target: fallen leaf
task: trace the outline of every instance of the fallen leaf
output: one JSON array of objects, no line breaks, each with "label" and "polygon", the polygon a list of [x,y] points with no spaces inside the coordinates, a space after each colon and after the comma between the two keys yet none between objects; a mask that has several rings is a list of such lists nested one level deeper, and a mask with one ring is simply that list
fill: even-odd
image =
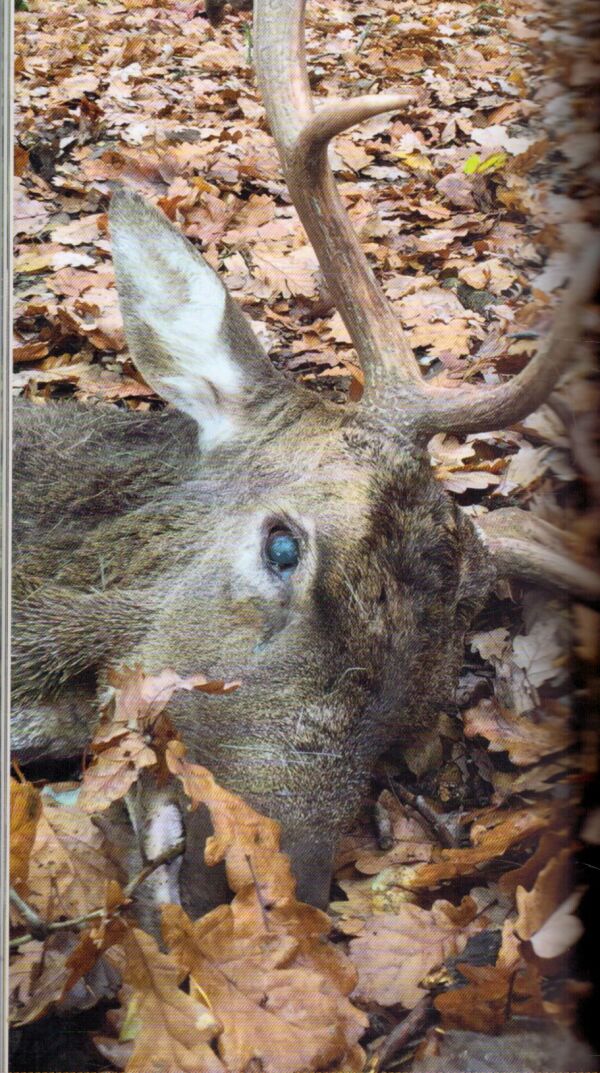
[{"label": "fallen leaf", "polygon": [[431,970],[441,966],[448,957],[460,954],[466,945],[468,938],[483,927],[481,918],[476,919],[477,905],[472,899],[465,897],[458,908],[445,901],[436,901],[430,910],[406,903],[393,914],[376,915],[367,921],[359,937],[350,942],[351,957],[358,970],[359,980],[353,996],[364,1002],[376,1002],[385,1006],[400,1004],[411,1010],[424,995],[420,983]]},{"label": "fallen leaf", "polygon": [[35,842],[37,825],[42,811],[42,804],[39,791],[29,783],[10,778],[10,863],[10,883],[22,894],[26,893],[31,851]]},{"label": "fallen leaf", "polygon": [[490,828],[475,826],[471,832],[472,847],[463,848],[441,849],[439,861],[396,870],[398,884],[410,890],[436,887],[442,882],[461,876],[476,874],[483,864],[501,857],[512,847],[532,838],[548,827],[552,816],[552,808],[548,805],[539,805],[526,809],[516,810],[506,816],[500,810],[494,809],[495,824]]},{"label": "fallen leaf", "polygon": [[73,219],[68,223],[55,226],[51,233],[53,242],[69,246],[76,246],[94,243],[100,236],[98,224],[102,214],[95,214]]},{"label": "fallen leaf", "polygon": [[544,756],[564,750],[574,744],[574,734],[569,724],[568,713],[554,716],[541,712],[520,715],[503,708],[495,698],[484,698],[476,706],[463,711],[464,734],[470,738],[480,735],[488,739],[490,752],[506,751],[512,763],[519,766],[534,764]]},{"label": "fallen leaf", "polygon": [[162,908],[165,941],[207,994],[213,1010],[225,1026],[218,1050],[228,1070],[241,1073],[253,1058],[260,1059],[265,1073],[297,1073],[298,1068],[315,1070],[339,1060],[350,1070],[361,1067],[361,1051],[355,1047],[365,1027],[364,1015],[353,1007],[347,997],[355,984],[356,974],[344,954],[325,941],[331,924],[325,913],[297,901],[289,860],[279,849],[279,824],[258,814],[237,796],[219,786],[207,769],[184,760],[185,750],[179,742],[170,742],[165,753],[169,770],[180,779],[193,807],[207,805],[215,833],[206,842],[205,858],[209,866],[225,859],[228,884],[236,893],[231,905],[220,907],[193,924],[175,905]]},{"label": "fallen leaf", "polygon": [[127,1073],[225,1073],[225,1068],[210,1045],[222,1026],[209,1008],[181,990],[180,985],[187,973],[172,957],[160,952],[155,939],[140,929],[123,925],[120,939],[125,955],[123,979],[135,990],[127,1011],[127,1039],[133,1040],[134,1048],[126,1068]]},{"label": "fallen leaf", "polygon": [[522,887],[516,887],[516,901],[518,913],[515,929],[516,934],[523,940],[529,940],[537,933],[571,893],[573,848],[564,847],[541,869],[531,890],[527,891]]},{"label": "fallen leaf", "polygon": [[118,880],[117,871],[104,852],[104,838],[88,816],[77,808],[60,805],[45,795],[42,799],[43,809],[38,821],[35,840],[30,859],[28,903],[48,922],[63,918],[78,917],[94,910],[105,902],[107,883],[112,879]]},{"label": "fallen leaf", "polygon": [[266,1073],[295,1073],[299,1070],[320,1070],[337,1062],[349,1071],[363,1068],[356,1063],[360,1055],[355,1046],[366,1025],[366,1019],[333,984],[333,978],[312,967],[299,950],[298,940],[260,926],[256,917],[243,914],[241,903],[223,906],[192,923],[179,906],[165,905],[162,911],[164,938],[178,963],[200,987],[224,1027],[216,1045],[226,1068],[231,1073],[242,1073],[254,1064]]},{"label": "fallen leaf", "polygon": [[547,960],[559,957],[574,947],[584,934],[584,928],[581,918],[574,914],[583,895],[583,889],[572,892],[548,918],[537,932],[532,935],[530,941],[534,952],[538,958]]}]

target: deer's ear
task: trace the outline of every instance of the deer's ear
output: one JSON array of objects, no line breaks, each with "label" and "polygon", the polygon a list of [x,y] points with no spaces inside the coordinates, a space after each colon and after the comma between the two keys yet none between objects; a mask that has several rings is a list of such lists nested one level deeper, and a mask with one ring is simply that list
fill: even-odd
[{"label": "deer's ear", "polygon": [[120,191],[113,196],[109,215],[115,273],[128,344],[134,361],[146,381],[165,399],[196,419],[200,427],[201,443],[210,448],[235,437],[246,405],[256,394],[259,382],[281,377],[272,367],[248,321],[213,270],[187,240],[171,224],[164,215],[135,193]]}]

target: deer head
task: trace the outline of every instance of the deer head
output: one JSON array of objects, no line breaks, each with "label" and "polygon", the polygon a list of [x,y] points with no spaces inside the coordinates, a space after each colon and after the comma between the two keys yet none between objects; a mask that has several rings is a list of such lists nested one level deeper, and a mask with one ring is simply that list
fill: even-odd
[{"label": "deer head", "polygon": [[593,293],[598,251],[587,253],[560,307],[552,334],[522,372],[498,386],[447,388],[425,377],[366,260],[342,206],[327,159],[329,140],[350,126],[377,113],[402,110],[410,98],[405,92],[327,103],[315,112],[306,71],[302,0],[254,0],[255,50],[258,79],[290,193],[364,369],[365,387],[361,402],[338,407],[295,385],[272,367],[246,320],[210,267],[163,216],[132,193],[116,193],[111,206],[111,232],[118,285],[131,354],[148,383],[192,420],[180,426],[182,438],[196,430],[203,468],[190,467],[166,506],[147,507],[146,528],[112,535],[124,554],[143,561],[137,576],[152,577],[156,601],[135,651],[149,672],[171,664],[183,674],[199,670],[242,678],[242,689],[224,700],[182,694],[175,702],[175,717],[194,754],[225,783],[280,820],[305,899],[323,903],[326,898],[335,835],[355,812],[375,757],[394,738],[407,739],[452,701],[466,628],[497,577],[507,574],[588,595],[599,592],[595,574],[523,536],[513,515],[511,535],[476,527],[433,478],[426,442],[434,433],[494,430],[518,421],[542,404],[571,360],[580,324],[578,310]]}]

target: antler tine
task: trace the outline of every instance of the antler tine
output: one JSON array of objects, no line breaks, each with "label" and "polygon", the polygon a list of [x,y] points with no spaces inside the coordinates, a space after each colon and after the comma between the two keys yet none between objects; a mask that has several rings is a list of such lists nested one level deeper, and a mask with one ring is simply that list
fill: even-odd
[{"label": "antler tine", "polygon": [[304,0],[254,0],[254,33],[257,76],[267,115],[279,153],[290,195],[316,254],[333,300],[343,319],[362,364],[367,387],[374,389],[390,376],[419,385],[423,382],[420,369],[406,338],[371,270],[341,202],[327,157],[327,146],[333,136],[366,118],[404,107],[411,98],[410,94],[385,94],[329,103],[315,114],[307,73],[304,39]]},{"label": "antler tine", "polygon": [[489,431],[510,426],[538,408],[549,395],[562,374],[573,360],[573,350],[582,330],[582,308],[594,297],[600,277],[600,241],[587,249],[556,312],[552,329],[546,341],[522,371],[507,382],[493,388],[459,389],[436,389],[435,384],[427,384],[428,403],[419,418],[422,429],[432,432],[474,432]]},{"label": "antler tine", "polygon": [[514,577],[538,586],[554,588],[567,593],[586,603],[597,603],[600,599],[600,576],[593,570],[576,562],[565,555],[531,541],[502,537],[488,540],[487,545],[499,574],[506,577]]},{"label": "antler tine", "polygon": [[600,576],[595,569],[575,561],[570,555],[565,543],[566,533],[555,526],[519,508],[509,507],[495,510],[477,518],[474,523],[482,535],[500,576],[517,578],[535,585],[552,588],[569,593],[576,598],[585,602],[597,603],[600,599]]}]

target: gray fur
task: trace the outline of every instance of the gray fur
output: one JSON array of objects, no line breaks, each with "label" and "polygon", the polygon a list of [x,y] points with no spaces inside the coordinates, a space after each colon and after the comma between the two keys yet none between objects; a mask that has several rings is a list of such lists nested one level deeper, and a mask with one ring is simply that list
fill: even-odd
[{"label": "gray fur", "polygon": [[[324,902],[334,840],[355,815],[376,757],[392,740],[410,741],[452,702],[466,628],[484,599],[495,574],[473,526],[434,479],[427,456],[413,444],[396,440],[365,409],[330,405],[273,372],[256,344],[248,358],[238,342],[250,329],[246,324],[231,347],[243,373],[241,395],[225,403],[236,411],[236,437],[202,454],[194,420],[173,410],[158,414],[133,414],[102,406],[18,404],[15,414],[14,742],[21,759],[76,754],[93,733],[95,692],[111,666],[140,662],[149,674],[166,668],[243,681],[240,690],[228,696],[177,693],[169,710],[194,760],[206,764],[222,783],[281,821],[304,897]],[[261,542],[272,524],[287,524],[298,536],[302,552],[299,568],[288,581],[273,577],[261,554]],[[197,835],[188,833],[184,901],[194,913],[210,903]],[[132,198],[121,226],[135,226],[137,198]],[[131,323],[126,282],[122,283],[125,323]],[[144,335],[138,323],[133,351],[136,358]],[[151,342],[142,366],[153,362]]]}]

